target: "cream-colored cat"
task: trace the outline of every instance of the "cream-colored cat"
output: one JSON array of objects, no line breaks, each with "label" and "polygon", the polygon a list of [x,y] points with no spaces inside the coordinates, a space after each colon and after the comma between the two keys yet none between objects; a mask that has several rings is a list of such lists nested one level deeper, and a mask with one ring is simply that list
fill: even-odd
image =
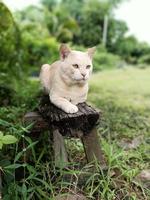
[{"label": "cream-colored cat", "polygon": [[52,103],[67,113],[76,113],[78,110],[77,104],[86,101],[88,90],[88,80],[93,68],[92,63],[92,58],[95,51],[95,47],[91,48],[88,49],[87,52],[76,51],[72,50],[69,48],[64,44],[62,44],[60,48],[60,54],[61,60],[55,62],[51,65],[48,64],[44,64],[41,69],[40,78],[42,85],[47,93],[49,94],[50,100]]}]

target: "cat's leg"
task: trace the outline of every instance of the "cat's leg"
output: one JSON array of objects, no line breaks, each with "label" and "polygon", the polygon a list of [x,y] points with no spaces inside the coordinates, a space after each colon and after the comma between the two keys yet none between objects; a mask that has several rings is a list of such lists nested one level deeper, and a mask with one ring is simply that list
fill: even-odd
[{"label": "cat's leg", "polygon": [[66,99],[58,96],[59,95],[49,95],[50,99],[51,102],[59,108],[66,112],[67,113],[76,113],[78,111],[78,107],[75,105],[74,105]]}]

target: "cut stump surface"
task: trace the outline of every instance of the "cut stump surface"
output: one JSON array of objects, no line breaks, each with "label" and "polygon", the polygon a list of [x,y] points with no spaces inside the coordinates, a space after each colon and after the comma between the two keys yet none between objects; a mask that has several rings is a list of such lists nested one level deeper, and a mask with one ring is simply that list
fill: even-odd
[{"label": "cut stump surface", "polygon": [[81,103],[77,105],[79,110],[77,113],[72,114],[68,114],[58,108],[50,102],[49,97],[48,95],[44,95],[41,99],[38,109],[38,111],[41,115],[46,121],[50,126],[53,126],[58,128],[60,133],[64,136],[73,136],[74,133],[78,131],[84,132],[82,133],[85,134],[85,135],[89,133],[97,123],[100,115],[100,112],[92,107],[86,103]]}]

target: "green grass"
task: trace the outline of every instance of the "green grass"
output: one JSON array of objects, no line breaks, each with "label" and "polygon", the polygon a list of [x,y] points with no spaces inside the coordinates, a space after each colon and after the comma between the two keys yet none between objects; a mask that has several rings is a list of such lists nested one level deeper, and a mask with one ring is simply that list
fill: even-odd
[{"label": "green grass", "polygon": [[[150,168],[149,164],[150,158],[149,154],[150,150],[149,144],[150,130],[150,77],[149,79],[150,69],[142,69],[129,68],[102,72],[94,74],[90,82],[90,88],[88,98],[89,103],[100,109],[102,112],[101,121],[97,128],[100,136],[102,140],[101,144],[106,156],[108,167],[104,172],[100,167],[96,161],[95,163],[97,171],[93,172],[84,184],[80,187],[76,186],[77,182],[77,177],[81,170],[85,172],[85,168],[79,169],[75,169],[74,163],[69,171],[55,169],[52,161],[53,155],[49,150],[52,145],[49,140],[46,132],[36,141],[30,137],[30,133],[27,128],[22,125],[22,117],[24,113],[35,108],[38,103],[37,95],[39,92],[39,83],[35,80],[30,80],[22,85],[18,84],[15,87],[17,92],[14,97],[14,104],[7,107],[0,107],[0,129],[5,133],[17,136],[20,141],[26,149],[30,151],[30,158],[28,163],[25,158],[26,151],[22,150],[19,145],[7,145],[0,154],[0,166],[3,171],[3,200],[28,200],[32,199],[47,200],[52,200],[58,194],[64,194],[72,191],[83,194],[89,199],[114,200],[148,200],[150,196],[150,191],[142,183],[135,181],[135,177],[141,170]],[[83,152],[83,148],[79,140],[67,140],[68,153],[71,158],[72,162],[85,163]],[[142,142],[137,148],[133,149],[125,150],[119,146],[121,139],[131,140],[142,135]],[[63,174],[69,173],[76,178],[74,182],[62,180]],[[19,178],[14,178],[14,170],[20,170],[17,171]]]},{"label": "green grass", "polygon": [[114,99],[112,100],[116,101],[117,106],[123,107],[128,106],[129,106],[136,109],[146,108],[150,109],[150,103],[149,99],[150,95],[150,80],[149,76],[150,72],[150,68],[145,69],[147,70],[143,70],[132,68],[128,69],[116,70],[111,71],[107,71],[93,75],[93,77],[90,83],[91,83],[90,91],[90,95],[89,95],[91,100],[95,98],[97,102],[98,99],[102,99],[102,101]]},{"label": "green grass", "polygon": [[132,69],[117,70],[111,71],[107,71],[93,75],[93,77],[90,83],[89,101],[95,105],[102,110],[104,116],[107,121],[107,124],[111,130],[116,129],[115,132],[122,137],[127,131],[127,136],[132,136],[131,132],[134,132],[133,137],[138,134],[142,134],[142,130],[145,134],[149,132],[150,116],[149,118],[150,104],[150,81],[149,77],[150,69],[142,70],[131,68]]},{"label": "green grass", "polygon": [[[110,169],[117,168],[121,173],[125,179],[126,183],[122,189],[123,194],[128,196],[129,199],[145,199],[149,192],[146,188],[144,191],[144,196],[139,196],[141,191],[135,192],[132,186],[135,176],[143,169],[149,169],[150,157],[149,153],[150,149],[149,145],[150,129],[150,81],[149,75],[150,73],[150,69],[141,70],[133,68],[128,69],[120,69],[111,71],[107,71],[95,74],[92,78],[90,85],[89,97],[88,99],[91,103],[99,108],[102,112],[102,117],[101,122],[99,126],[99,133],[101,136],[104,143],[103,146],[105,152],[107,156],[108,160],[114,160],[109,162]],[[136,149],[132,149],[125,151],[118,146],[118,144],[123,138],[131,140],[139,136],[143,136],[143,140],[140,145]],[[135,198],[131,197],[135,195]],[[117,157],[115,160],[115,155]]]}]

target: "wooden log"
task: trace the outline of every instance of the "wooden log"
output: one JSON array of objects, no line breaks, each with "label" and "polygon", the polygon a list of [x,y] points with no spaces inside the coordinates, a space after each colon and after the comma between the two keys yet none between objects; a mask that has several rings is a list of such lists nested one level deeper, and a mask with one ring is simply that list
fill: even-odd
[{"label": "wooden log", "polygon": [[36,112],[31,112],[26,114],[24,118],[25,125],[29,124],[34,123],[31,132],[37,137],[39,132],[40,133],[46,130],[53,130],[54,147],[55,155],[55,164],[58,166],[63,163],[67,163],[68,161],[64,143],[62,136],[81,137],[84,147],[86,156],[88,162],[92,162],[96,158],[101,165],[105,165],[105,162],[102,150],[101,149],[96,129],[94,128],[99,118],[100,113],[96,110],[87,104],[83,103],[77,105],[79,110],[77,113],[72,114],[68,114],[61,110],[51,103],[47,95],[43,96],[37,109]]},{"label": "wooden log", "polygon": [[[51,132],[53,132],[53,139],[54,145],[53,143],[55,162],[55,166],[58,167],[66,166],[68,162],[67,153],[65,147],[63,136],[59,133],[58,129],[57,129],[52,130],[51,128]],[[38,112],[29,112],[24,116],[24,120],[23,120],[25,125],[33,124],[33,126],[31,130],[31,133],[33,137],[38,137],[41,132],[42,134],[42,132],[50,129],[50,127],[49,125],[42,117]]]},{"label": "wooden log", "polygon": [[100,138],[98,136],[96,128],[94,128],[88,135],[84,135],[82,138],[83,146],[84,146],[85,154],[87,158],[87,160],[89,163],[94,161],[96,158],[97,160],[100,164],[102,168],[105,168],[106,166],[106,164],[103,152],[100,145]]},{"label": "wooden log", "polygon": [[63,136],[59,133],[58,129],[57,129],[53,131],[53,136],[54,146],[55,162],[55,166],[61,168],[66,166],[68,162],[68,159],[66,150],[64,141]]},{"label": "wooden log", "polygon": [[33,124],[31,131],[33,134],[33,135],[35,134],[40,135],[38,134],[44,131],[49,130],[49,126],[50,127],[47,121],[44,120],[42,116],[41,116],[39,112],[30,112],[26,114],[23,119],[23,123],[27,126],[28,125]]},{"label": "wooden log", "polygon": [[39,106],[35,112],[30,112],[25,115],[23,120],[26,125],[33,123],[32,134],[36,133],[37,134],[41,132],[49,129],[55,126],[63,136],[66,136],[77,137],[76,133],[81,132],[84,134],[88,134],[93,128],[96,125],[99,118],[99,111],[95,110],[95,109],[85,103],[79,104],[78,105],[79,111],[76,113],[72,114],[68,114],[63,111],[52,104],[46,96],[41,102]]},{"label": "wooden log", "polygon": [[69,114],[66,113],[62,110],[58,108],[50,102],[49,97],[48,95],[44,95],[41,99],[39,106],[38,105],[38,110],[41,115],[46,122],[58,128],[60,133],[65,136],[69,136],[73,137],[72,133],[74,132],[82,131],[84,135],[85,134],[88,134],[93,128],[96,125],[99,118],[100,112],[89,105],[85,103],[81,103],[77,105],[79,110],[77,113]]}]

